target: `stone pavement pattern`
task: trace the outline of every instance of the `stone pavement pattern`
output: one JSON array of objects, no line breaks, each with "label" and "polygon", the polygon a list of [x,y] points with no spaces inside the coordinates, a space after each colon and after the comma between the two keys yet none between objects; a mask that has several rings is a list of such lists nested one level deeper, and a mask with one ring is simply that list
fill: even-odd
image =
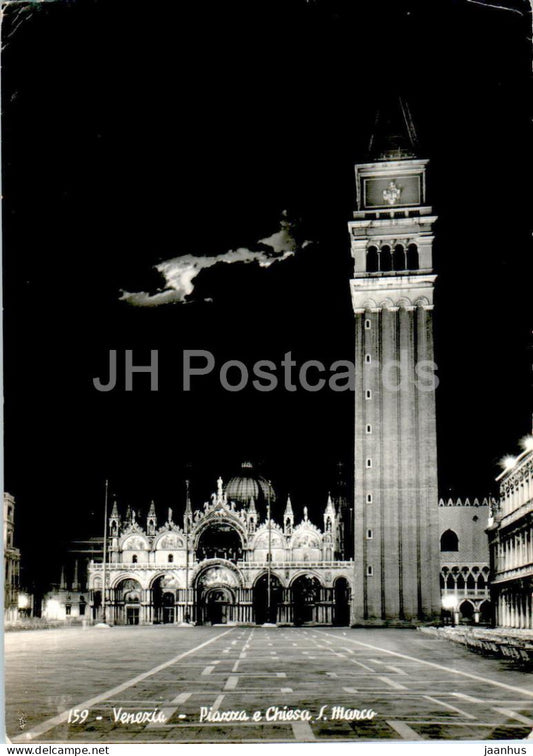
[{"label": "stone pavement pattern", "polygon": [[[483,659],[458,646],[410,630],[376,629],[205,627],[192,629],[167,626],[77,630],[71,629],[6,634],[6,730],[12,742],[40,743],[49,742],[117,743],[132,742],[303,742],[337,740],[493,740],[526,738],[533,728],[533,677],[503,660]],[[267,708],[309,709],[312,721],[264,721]],[[251,719],[241,722],[200,722],[201,706],[221,712],[244,710]],[[163,714],[164,722],[116,723],[112,709],[131,714],[156,709]],[[332,719],[333,707],[375,710],[373,720]],[[68,723],[68,709],[82,709],[85,702],[89,713],[84,724]],[[256,709],[262,712],[261,722],[251,720]]]}]

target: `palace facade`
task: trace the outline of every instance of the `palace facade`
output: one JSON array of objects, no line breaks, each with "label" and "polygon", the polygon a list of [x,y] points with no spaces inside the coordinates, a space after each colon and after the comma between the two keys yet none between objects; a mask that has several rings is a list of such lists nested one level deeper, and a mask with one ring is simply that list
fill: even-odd
[{"label": "palace facade", "polygon": [[444,612],[449,612],[449,620],[457,624],[461,622],[490,623],[492,610],[491,606],[489,584],[490,571],[489,548],[486,530],[490,514],[495,504],[494,500],[486,498],[482,500],[457,499],[439,500],[440,563],[440,575],[441,601]]}]

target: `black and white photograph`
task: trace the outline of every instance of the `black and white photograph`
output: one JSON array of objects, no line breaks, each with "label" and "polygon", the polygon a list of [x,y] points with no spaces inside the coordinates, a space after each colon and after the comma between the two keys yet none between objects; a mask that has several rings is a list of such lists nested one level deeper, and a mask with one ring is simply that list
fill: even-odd
[{"label": "black and white photograph", "polygon": [[81,744],[102,755],[108,745],[419,743],[479,743],[479,753],[526,753],[533,737],[533,482],[531,175],[532,8],[528,0],[152,0],[5,0],[2,9],[2,218],[4,463],[4,742],[16,745]]}]

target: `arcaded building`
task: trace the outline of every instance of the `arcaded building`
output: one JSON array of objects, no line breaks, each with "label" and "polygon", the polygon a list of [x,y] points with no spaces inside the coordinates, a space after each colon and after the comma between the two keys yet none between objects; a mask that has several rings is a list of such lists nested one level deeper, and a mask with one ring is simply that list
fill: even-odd
[{"label": "arcaded building", "polygon": [[525,443],[525,450],[517,457],[509,457],[505,460],[506,468],[497,480],[500,485],[500,505],[494,512],[488,529],[491,557],[491,587],[495,610],[495,621],[498,626],[517,628],[533,629],[533,437],[529,437]]}]

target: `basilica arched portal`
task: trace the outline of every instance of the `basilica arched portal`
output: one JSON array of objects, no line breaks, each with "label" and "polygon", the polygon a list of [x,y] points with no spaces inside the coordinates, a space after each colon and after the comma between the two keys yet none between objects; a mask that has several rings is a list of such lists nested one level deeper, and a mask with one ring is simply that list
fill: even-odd
[{"label": "basilica arched portal", "polygon": [[196,596],[196,624],[223,624],[232,623],[238,620],[236,609],[237,595],[241,587],[241,581],[239,576],[229,565],[219,562],[208,566],[200,572],[196,580],[195,592]]},{"label": "basilica arched portal", "polygon": [[140,614],[142,591],[140,583],[136,580],[132,578],[124,578],[114,588],[112,592],[113,594],[114,624],[122,624],[135,625],[139,624],[141,619]]},{"label": "basilica arched portal", "polygon": [[299,625],[315,623],[320,619],[318,616],[318,608],[320,600],[321,583],[313,574],[304,574],[297,577],[293,582],[291,587],[294,625]]},{"label": "basilica arched portal", "polygon": [[278,607],[283,601],[283,588],[279,579],[275,574],[270,575],[270,599],[269,601],[268,579],[268,575],[265,571],[256,581],[253,588],[253,600],[254,620],[256,624],[275,623],[279,620],[279,614]]},{"label": "basilica arched portal", "polygon": [[152,594],[153,616],[152,621],[156,624],[173,624],[176,620],[176,609],[178,590],[178,581],[174,575],[170,574],[166,575],[161,575],[154,580],[152,584]]}]

